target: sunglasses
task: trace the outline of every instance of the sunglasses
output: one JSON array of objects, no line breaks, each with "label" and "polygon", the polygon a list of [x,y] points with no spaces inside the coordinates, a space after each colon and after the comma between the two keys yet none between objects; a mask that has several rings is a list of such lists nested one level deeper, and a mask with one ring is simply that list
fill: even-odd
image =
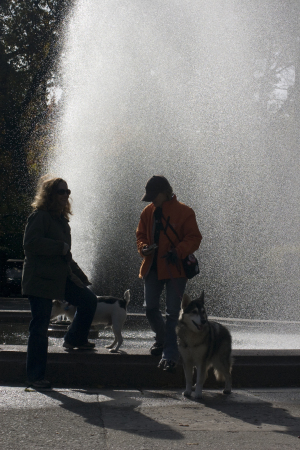
[{"label": "sunglasses", "polygon": [[69,189],[58,189],[57,192],[58,195],[62,195],[67,194],[69,196],[71,194],[71,190]]}]

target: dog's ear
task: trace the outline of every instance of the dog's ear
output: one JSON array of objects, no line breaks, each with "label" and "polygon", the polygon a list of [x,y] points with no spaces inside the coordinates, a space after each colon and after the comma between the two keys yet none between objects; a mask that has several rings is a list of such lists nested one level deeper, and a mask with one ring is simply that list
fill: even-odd
[{"label": "dog's ear", "polygon": [[191,301],[191,298],[186,294],[184,294],[182,299],[181,308],[184,310],[188,305]]},{"label": "dog's ear", "polygon": [[202,291],[200,296],[199,299],[196,299],[200,302],[203,303],[204,306],[204,291]]}]

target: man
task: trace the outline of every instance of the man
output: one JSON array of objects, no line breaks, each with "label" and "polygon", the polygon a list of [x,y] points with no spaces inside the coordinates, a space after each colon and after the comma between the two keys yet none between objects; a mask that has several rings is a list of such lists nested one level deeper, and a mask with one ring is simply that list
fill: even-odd
[{"label": "man", "polygon": [[[148,180],[145,188],[146,192],[141,201],[151,202],[142,212],[136,233],[138,250],[143,259],[140,270],[139,277],[144,280],[144,292],[146,308],[146,315],[155,334],[155,342],[150,350],[150,354],[162,357],[158,367],[174,374],[179,357],[175,328],[177,324],[182,297],[187,281],[181,260],[198,249],[202,238],[201,234],[198,228],[194,211],[186,205],[178,201],[167,179],[163,176],[154,176]],[[164,287],[166,288],[166,322],[163,318],[159,306],[160,297]]]}]

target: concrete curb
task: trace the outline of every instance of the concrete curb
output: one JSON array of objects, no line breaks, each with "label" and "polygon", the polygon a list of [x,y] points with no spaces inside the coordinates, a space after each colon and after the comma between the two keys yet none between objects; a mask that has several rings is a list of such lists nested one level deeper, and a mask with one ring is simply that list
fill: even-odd
[{"label": "concrete curb", "polygon": [[29,311],[25,310],[20,311],[10,310],[0,310],[0,323],[28,323],[30,322],[32,317],[30,309]]},{"label": "concrete curb", "polygon": [[[183,388],[185,384],[182,366],[178,366],[176,374],[168,374],[156,368],[160,358],[153,357],[143,350],[132,349],[118,354],[112,354],[104,349],[97,349],[96,351],[84,352],[77,351],[67,352],[57,347],[49,347],[47,374],[54,386],[81,387],[145,388]],[[260,351],[244,350],[233,352],[234,362],[232,371],[233,387],[238,388],[273,387],[300,387],[300,350],[281,351],[265,350]],[[12,385],[25,383],[26,377],[25,369],[26,357],[26,346],[0,346],[0,384]],[[205,388],[221,388],[222,384],[216,382],[214,375],[211,370],[205,384]]]},{"label": "concrete curb", "polygon": [[[105,349],[99,348],[94,352],[79,352],[75,351],[68,353],[61,348],[55,347],[49,347],[47,376],[55,386],[78,387],[86,386],[91,387],[149,388],[162,388],[169,387],[180,388],[185,386],[184,374],[182,366],[178,367],[176,374],[170,374],[157,369],[159,359],[148,354],[147,350],[132,349],[116,354],[111,354]],[[238,388],[273,387],[300,387],[300,350],[234,350],[233,354],[234,362],[232,371],[233,387]],[[0,384],[24,384],[26,377],[25,369],[26,359],[26,346],[20,346],[0,345]],[[27,309],[29,305],[27,299],[11,299],[5,303],[3,298],[1,306],[5,308],[0,311],[0,323],[28,323],[31,319],[31,312]],[[132,326],[146,321],[144,314],[128,314],[126,325]],[[211,369],[204,387],[211,388],[222,387],[216,381]],[[9,307],[13,309],[4,309]]]}]

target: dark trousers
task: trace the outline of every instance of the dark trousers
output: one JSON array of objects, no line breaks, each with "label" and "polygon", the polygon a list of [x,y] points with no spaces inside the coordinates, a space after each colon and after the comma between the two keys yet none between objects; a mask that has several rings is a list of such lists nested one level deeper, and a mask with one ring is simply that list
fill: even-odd
[{"label": "dark trousers", "polygon": [[[144,292],[146,307],[146,316],[152,329],[155,334],[155,341],[158,343],[163,345],[163,350],[162,359],[170,360],[177,362],[179,358],[179,353],[177,345],[176,327],[179,315],[182,297],[186,286],[187,280],[186,278],[178,278],[174,279],[158,280],[157,273],[156,271],[151,270],[145,279]],[[163,319],[159,306],[160,297],[165,286],[166,290],[166,320]]]},{"label": "dark trousers", "polygon": [[[42,298],[41,297],[29,296],[32,315],[32,319],[30,323],[26,366],[28,382],[32,382],[44,379],[46,370],[48,341],[48,327],[50,322],[52,306],[52,299]],[[86,343],[89,331],[95,312],[97,305],[97,298],[95,294],[87,288],[80,288],[67,278],[65,294],[65,300],[71,304],[77,306],[77,311],[73,321],[68,331],[65,336],[65,340],[75,346]]]}]

